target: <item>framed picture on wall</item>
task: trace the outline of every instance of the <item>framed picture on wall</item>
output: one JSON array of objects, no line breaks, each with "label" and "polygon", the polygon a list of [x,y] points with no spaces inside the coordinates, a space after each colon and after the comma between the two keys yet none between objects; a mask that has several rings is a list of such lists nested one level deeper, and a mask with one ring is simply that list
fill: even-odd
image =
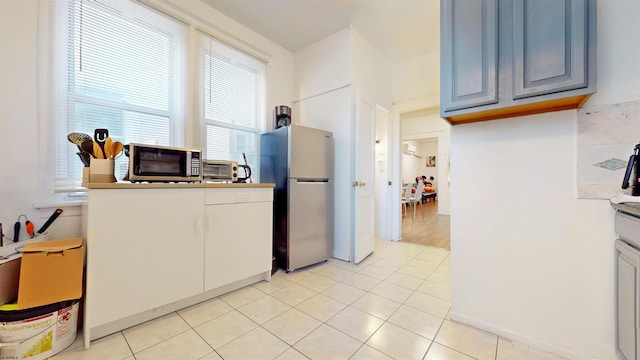
[{"label": "framed picture on wall", "polygon": [[434,156],[427,156],[426,165],[426,167],[435,167],[436,165],[436,157]]}]

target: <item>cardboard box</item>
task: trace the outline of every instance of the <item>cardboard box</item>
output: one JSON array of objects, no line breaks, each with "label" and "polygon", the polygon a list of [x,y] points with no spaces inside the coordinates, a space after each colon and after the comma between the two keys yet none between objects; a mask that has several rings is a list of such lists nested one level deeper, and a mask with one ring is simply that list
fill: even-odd
[{"label": "cardboard box", "polygon": [[0,360],[13,360],[17,359],[44,360],[60,352],[73,343],[76,337],[79,305],[77,301],[67,301],[34,309],[19,311],[0,311]]},{"label": "cardboard box", "polygon": [[19,275],[20,273],[21,257],[15,256],[9,259],[3,260],[0,264],[0,305],[13,302],[17,299]]},{"label": "cardboard box", "polygon": [[42,234],[33,238],[24,240],[17,243],[9,242],[0,247],[0,305],[8,303],[16,303],[18,292],[18,286],[22,254],[20,251],[27,243],[36,242],[40,242],[48,240],[48,234]]},{"label": "cardboard box", "polygon": [[85,250],[83,238],[73,238],[71,239],[46,241],[26,244],[22,251],[22,258],[20,269],[17,303],[17,309],[24,309],[51,304],[67,300],[73,300],[82,298],[83,268],[84,264]]}]

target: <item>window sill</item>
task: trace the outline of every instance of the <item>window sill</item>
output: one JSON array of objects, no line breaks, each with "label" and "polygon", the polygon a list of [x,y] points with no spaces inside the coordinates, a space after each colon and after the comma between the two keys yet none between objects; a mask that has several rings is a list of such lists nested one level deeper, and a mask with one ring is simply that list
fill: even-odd
[{"label": "window sill", "polygon": [[33,207],[37,209],[63,208],[77,207],[86,204],[86,200],[79,200],[77,201],[55,202],[41,202],[35,203],[34,202]]}]

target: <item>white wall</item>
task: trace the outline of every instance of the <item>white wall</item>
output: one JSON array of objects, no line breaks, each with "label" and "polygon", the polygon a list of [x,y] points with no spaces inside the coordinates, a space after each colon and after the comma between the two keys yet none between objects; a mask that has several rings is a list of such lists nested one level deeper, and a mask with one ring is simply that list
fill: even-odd
[{"label": "white wall", "polygon": [[[351,63],[352,59],[351,52],[351,37],[349,29],[344,29],[307,47],[296,52],[294,56],[294,102],[341,88],[351,84]],[[292,113],[292,122],[296,123],[296,116]]]},{"label": "white wall", "polygon": [[396,104],[412,103],[417,101],[421,102],[418,107],[412,110],[417,110],[433,106],[437,107],[439,103],[440,75],[440,53],[436,52],[413,58],[395,65],[393,73],[393,97]]},{"label": "white wall", "polygon": [[[0,1],[0,44],[2,44],[0,60],[0,219],[5,234],[13,239],[13,224],[20,214],[24,214],[34,223],[36,230],[42,226],[55,207],[36,209],[34,204],[48,199],[41,199],[39,185],[42,174],[38,156],[44,145],[39,136],[38,109],[38,8],[36,0]],[[79,209],[64,208],[64,214],[49,228],[50,238],[59,238],[80,235]],[[22,239],[27,238],[24,229],[24,220],[22,220]]]},{"label": "white wall", "polygon": [[423,141],[407,141],[403,142],[403,148],[405,144],[410,144],[416,146],[416,151],[415,155],[409,154],[403,151],[402,158],[402,176],[403,184],[411,183],[415,183],[415,177],[425,175],[428,180],[431,175],[437,180],[438,176],[437,167],[426,167],[427,157],[430,156],[436,156],[437,161],[438,146],[437,137]]},{"label": "white wall", "polygon": [[392,66],[391,62],[387,59],[353,28],[351,28],[352,76],[352,83],[369,98],[384,109],[391,110],[393,105],[392,79],[391,72]]},{"label": "white wall", "polygon": [[[576,198],[576,110],[564,111],[456,126],[451,128],[451,246],[452,268],[452,318],[465,322],[507,337],[563,354],[569,358],[615,359],[614,344],[614,243],[613,211],[607,200],[584,200]],[[640,99],[640,71],[635,60],[640,54],[635,36],[640,30],[637,19],[640,14],[640,2],[613,0],[598,3],[598,92],[586,103],[586,107]]]},{"label": "white wall", "polygon": [[[47,124],[38,123],[38,0],[0,1],[0,85],[0,220],[9,236],[14,236],[8,229],[17,220],[18,214],[26,214],[38,229],[58,206],[65,211],[50,229],[50,238],[61,238],[80,235],[80,206],[64,206],[54,202],[53,193],[50,187],[40,188],[40,177],[45,176],[44,169],[51,155],[46,152],[48,141],[52,141],[46,130]],[[181,13],[180,17],[193,20],[218,37],[267,60],[267,102],[265,111],[268,124],[272,123],[272,110],[275,105],[290,104],[293,97],[293,54],[196,0],[180,0],[162,1],[150,1],[172,13]],[[194,131],[198,130],[200,124],[189,124]]]}]

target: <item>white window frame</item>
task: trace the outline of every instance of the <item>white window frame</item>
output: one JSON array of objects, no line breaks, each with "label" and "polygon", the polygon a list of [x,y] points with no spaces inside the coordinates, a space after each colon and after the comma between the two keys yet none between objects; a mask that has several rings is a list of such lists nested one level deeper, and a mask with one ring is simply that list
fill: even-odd
[{"label": "white window frame", "polygon": [[[80,178],[57,178],[56,163],[58,156],[58,150],[66,140],[66,134],[74,130],[68,129],[68,125],[60,125],[63,121],[68,124],[73,113],[75,102],[83,102],[93,105],[113,105],[101,100],[68,92],[69,81],[70,61],[68,18],[64,22],[63,28],[55,22],[62,19],[60,15],[70,17],[68,8],[73,0],[39,0],[39,51],[42,55],[39,59],[39,130],[40,150],[39,154],[41,171],[40,182],[40,201],[45,204],[52,203],[70,205],[83,202],[86,198],[83,189],[79,188]],[[171,97],[172,107],[169,111],[150,111],[150,109],[128,104],[124,104],[112,108],[120,110],[133,110],[137,112],[170,117],[172,128],[169,137],[171,146],[185,146],[187,106],[186,102],[188,77],[189,31],[184,25],[148,7],[148,12],[136,12],[135,21],[174,27],[172,33],[176,36],[175,49],[176,57],[174,67],[173,93]],[[135,1],[113,0],[98,0],[129,15],[128,6],[146,7]],[[56,33],[55,45],[50,45],[53,28],[60,31]],[[81,163],[76,157],[65,161],[74,161]]]}]

